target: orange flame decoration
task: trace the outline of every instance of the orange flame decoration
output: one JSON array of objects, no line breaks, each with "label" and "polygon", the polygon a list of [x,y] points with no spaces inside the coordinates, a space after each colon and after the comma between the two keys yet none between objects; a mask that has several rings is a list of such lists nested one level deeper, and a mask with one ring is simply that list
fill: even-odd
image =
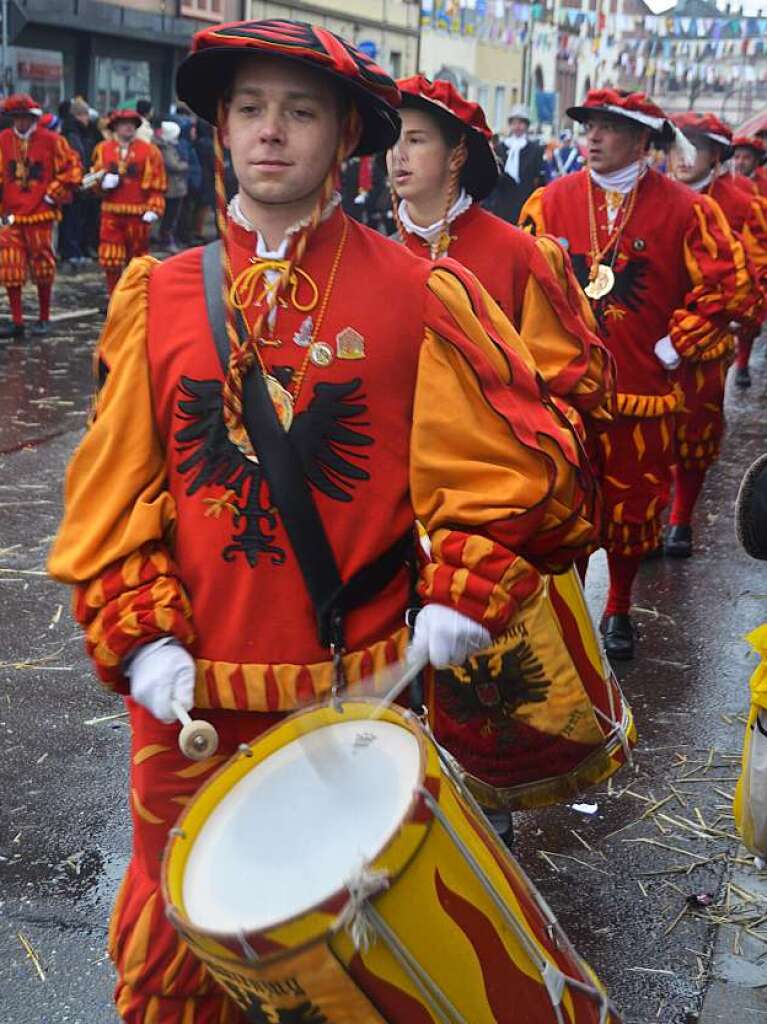
[{"label": "orange flame decoration", "polygon": [[[504,978],[505,1004],[510,1000],[513,987],[511,976],[516,974],[523,979],[522,990],[513,993],[514,1013],[519,1010],[520,1005],[525,1007],[525,1024],[552,1024],[556,1018],[542,983],[538,985],[518,968],[503,946],[491,921],[479,910],[451,892],[438,874],[435,879],[437,894],[444,909],[462,929],[477,952],[487,990],[488,983],[487,954],[483,948],[486,936],[490,935],[490,944],[497,943],[501,952],[492,971],[492,978]],[[594,986],[594,980],[568,942],[552,942],[548,935],[548,926],[533,896],[533,891],[520,868],[498,852],[495,843],[481,824],[464,806],[464,820],[483,840],[495,862],[502,872],[519,906],[521,924],[536,936],[538,943],[544,947],[550,960],[567,976]],[[569,988],[575,1016],[567,1018],[572,1024],[600,1024],[599,1005],[585,994]],[[456,900],[467,906],[475,919],[470,922],[473,928],[472,933],[450,909]],[[515,1018],[509,1009],[494,1004],[488,991],[488,1000],[500,1024],[517,1024],[519,1017]],[[532,997],[529,1005],[521,996],[525,984]],[[533,1016],[534,1009],[540,1014],[541,1008],[546,1012],[545,1016]],[[612,1024],[621,1024],[613,1014],[609,1019]],[[455,897],[449,906],[449,897]]]},{"label": "orange flame decoration", "polygon": [[442,907],[464,933],[475,951],[483,976],[488,1003],[498,1024],[516,1024],[520,1020],[519,1007],[524,1007],[525,1024],[555,1024],[556,1018],[542,981],[537,982],[518,967],[509,954],[493,924],[484,913],[446,885],[438,871],[435,872],[435,887]]},{"label": "orange flame decoration", "polygon": [[385,1019],[402,1024],[433,1024],[433,1017],[418,1000],[389,982],[375,974],[365,965],[358,952],[350,962],[348,970],[352,977]]}]

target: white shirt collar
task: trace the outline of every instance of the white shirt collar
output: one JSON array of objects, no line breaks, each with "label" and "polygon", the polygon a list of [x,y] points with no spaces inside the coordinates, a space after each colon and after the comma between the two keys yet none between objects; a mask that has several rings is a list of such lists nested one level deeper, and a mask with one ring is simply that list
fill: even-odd
[{"label": "white shirt collar", "polygon": [[629,193],[639,179],[646,171],[648,162],[644,159],[640,159],[616,171],[603,175],[593,170],[589,170],[592,180],[603,190],[625,194]]},{"label": "white shirt collar", "polygon": [[400,201],[398,213],[402,225],[409,234],[415,234],[431,245],[437,241],[442,231],[463,213],[470,208],[474,199],[462,188],[460,194],[447,213],[447,217],[425,227],[417,224],[411,219],[405,199]]},{"label": "white shirt collar", "polygon": [[[244,213],[241,206],[239,192],[232,197],[228,207],[228,215],[235,224],[256,235],[256,254],[262,259],[284,259],[292,237],[303,228],[307,226],[311,219],[311,214],[290,226],[287,230],[284,238],[276,250],[269,250],[266,242],[261,234]],[[319,220],[323,222],[327,220],[341,201],[341,195],[336,190],[328,201]]]}]

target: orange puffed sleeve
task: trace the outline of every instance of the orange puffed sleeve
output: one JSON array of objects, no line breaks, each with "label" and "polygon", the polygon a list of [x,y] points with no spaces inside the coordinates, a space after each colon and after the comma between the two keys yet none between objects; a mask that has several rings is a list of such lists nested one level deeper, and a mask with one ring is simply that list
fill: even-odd
[{"label": "orange puffed sleeve", "polygon": [[709,197],[702,196],[694,205],[692,219],[684,240],[684,260],[692,285],[685,297],[685,305],[673,312],[669,326],[669,336],[682,358],[700,359],[703,355],[710,357],[719,349],[724,353],[731,343],[729,325],[732,320],[748,326],[762,316],[762,296],[748,269],[742,245],[734,236],[719,205]]},{"label": "orange puffed sleeve", "polygon": [[126,689],[119,663],[135,648],[162,635],[174,635],[185,644],[193,642],[190,606],[169,551],[176,518],[175,503],[166,488],[164,449],[155,426],[146,349],[148,282],[154,259],[145,256],[130,263],[111,299],[108,317],[96,354],[100,378],[106,374],[87,433],[74,453],[66,474],[64,516],[49,557],[48,570],[55,579],[75,585],[74,614],[86,633],[86,645],[102,681],[114,689]]},{"label": "orange puffed sleeve", "polygon": [[148,143],[149,154],[145,163],[142,187],[147,194],[147,210],[156,213],[159,217],[164,213],[165,205],[165,194],[167,187],[167,180],[165,167],[162,155],[158,147]]},{"label": "orange puffed sleeve", "polygon": [[440,261],[430,276],[424,340],[419,360],[411,440],[411,491],[417,516],[432,540],[432,560],[423,568],[419,590],[426,601],[454,607],[497,634],[505,628],[521,602],[536,590],[540,572],[562,571],[595,546],[598,534],[596,493],[591,475],[570,426],[554,407],[524,345],[508,320],[489,313],[493,301],[470,273],[451,261]]},{"label": "orange puffed sleeve", "polygon": [[90,173],[101,171],[105,169],[104,156],[105,141],[101,141],[95,146],[92,153]]},{"label": "orange puffed sleeve", "polygon": [[45,193],[58,204],[67,203],[71,198],[72,194],[82,180],[82,166],[79,156],[62,136],[56,136],[54,155],[54,175]]},{"label": "orange puffed sleeve", "polygon": [[543,210],[543,201],[544,187],[534,190],[525,203],[518,218],[518,225],[530,233],[536,235],[544,235],[547,230]]},{"label": "orange puffed sleeve", "polygon": [[598,429],[609,424],[613,417],[615,398],[615,371],[613,358],[596,333],[596,325],[591,307],[573,273],[569,257],[560,244],[547,235],[537,239],[523,301],[520,330],[520,335],[532,354],[537,367],[553,394],[569,403]]}]

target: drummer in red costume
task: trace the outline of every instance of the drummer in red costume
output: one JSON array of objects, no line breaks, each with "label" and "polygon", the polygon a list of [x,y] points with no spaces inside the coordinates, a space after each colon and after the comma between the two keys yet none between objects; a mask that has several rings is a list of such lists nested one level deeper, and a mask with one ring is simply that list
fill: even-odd
[{"label": "drummer in red costume", "polygon": [[697,356],[721,343],[731,320],[748,321],[755,298],[740,243],[736,242],[721,211],[715,205],[647,166],[647,149],[651,140],[670,139],[672,130],[662,110],[643,94],[604,89],[590,91],[583,105],[569,109],[568,115],[586,125],[588,169],[558,180],[530,196],[520,221],[536,233],[549,232],[563,240],[617,364],[618,416],[600,438],[610,588],[601,626],[608,655],[625,660],[634,655],[634,629],[630,614],[632,586],[643,555],[660,545],[662,515],[669,496],[674,455],[674,417],[680,397],[671,373],[682,360]]},{"label": "drummer in red costume", "polygon": [[38,125],[43,111],[29,95],[11,95],[3,104],[3,112],[11,117],[13,125],[0,133],[0,181],[2,189],[2,216],[6,222],[0,229],[0,281],[7,289],[12,322],[0,329],[0,338],[23,337],[25,330],[22,303],[22,288],[29,275],[37,286],[39,309],[38,321],[31,328],[31,334],[45,334],[49,323],[52,291],[56,270],[52,241],[54,223],[62,219],[61,206],[70,201],[72,192],[82,180],[82,169],[78,157],[63,137]]},{"label": "drummer in red costume", "polygon": [[105,273],[108,294],[111,295],[121,274],[132,258],[148,254],[151,225],[164,213],[167,182],[162,154],[156,146],[136,138],[136,132],[142,123],[140,115],[131,110],[118,110],[109,117],[108,126],[114,138],[99,143],[94,149],[91,173],[102,173],[100,184],[102,194],[99,245],[99,261]]},{"label": "drummer in red costume", "polygon": [[[674,496],[670,516],[670,525],[664,540],[664,553],[676,557],[689,557],[693,550],[692,515],[709,467],[718,457],[724,426],[724,398],[726,377],[735,346],[734,336],[726,333],[717,346],[688,360],[680,367],[677,378],[683,392],[683,402],[677,417],[677,461],[674,471]],[[670,167],[673,177],[698,193],[712,198],[722,210],[733,232],[742,244],[748,260],[754,298],[746,321],[736,324],[738,339],[750,348],[763,320],[763,283],[767,272],[767,224],[763,203],[757,196],[747,195],[724,166],[732,155],[732,132],[716,115],[688,112],[674,117],[674,122],[695,148],[695,159],[686,163],[675,146],[671,148]],[[743,386],[741,369],[736,374],[736,382]]]},{"label": "drummer in red costume", "polygon": [[731,142],[734,150],[733,159],[733,168],[737,175],[748,180],[756,192],[764,198],[767,198],[767,171],[764,166],[767,155],[767,147],[762,137],[754,136],[735,136]]},{"label": "drummer in red costume", "polygon": [[[438,665],[460,662],[500,633],[538,582],[538,572],[565,567],[594,543],[593,491],[573,434],[542,392],[528,351],[470,273],[451,260],[437,267],[343,215],[335,185],[344,158],[388,150],[398,138],[397,86],[371,59],[325,29],[285,20],[222,25],[199,33],[177,79],[178,96],[199,116],[217,124],[217,190],[222,249],[192,249],[161,264],[146,256],[133,262],[115,290],[97,355],[102,381],[93,420],[68,470],[65,516],[49,562],[54,576],[75,586],[75,612],[101,680],[126,697],[132,725],[131,792],[134,852],[113,916],[109,947],[118,971],[117,1012],[130,1024],[231,1024],[245,1020],[167,923],[159,885],[161,852],[180,809],[223,760],[290,710],[369,675],[404,655],[411,574],[406,563],[416,518],[430,531],[433,558],[420,572],[421,610],[412,643],[415,656]],[[172,700],[197,709],[219,729],[219,755],[192,768],[178,752]],[[346,584],[324,608],[315,608],[302,570],[325,549]],[[223,144],[229,147],[240,190],[227,207],[223,186]],[[301,491],[299,526],[278,485],[287,475]],[[220,352],[208,323],[222,325]],[[319,518],[317,528],[304,525],[313,507]]]},{"label": "drummer in red costume", "polygon": [[576,281],[564,250],[551,237],[537,239],[480,207],[480,202],[491,192],[500,173],[491,142],[492,135],[481,106],[465,99],[448,81],[431,81],[420,75],[397,81],[402,94],[400,139],[388,157],[396,220],[401,238],[413,254],[430,260],[450,255],[473,272],[519,331],[553,394],[573,406],[589,425],[599,427],[610,422],[613,397],[612,360],[596,334],[592,312]]}]

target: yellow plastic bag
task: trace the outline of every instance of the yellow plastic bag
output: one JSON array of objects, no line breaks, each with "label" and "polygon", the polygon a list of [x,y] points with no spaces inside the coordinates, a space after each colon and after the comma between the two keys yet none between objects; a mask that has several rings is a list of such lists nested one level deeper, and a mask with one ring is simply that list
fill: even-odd
[{"label": "yellow plastic bag", "polygon": [[757,857],[767,860],[767,623],[752,632],[746,638],[762,659],[750,679],[751,706],[745,734],[741,773],[736,788],[733,807],[736,826],[747,848]]}]

